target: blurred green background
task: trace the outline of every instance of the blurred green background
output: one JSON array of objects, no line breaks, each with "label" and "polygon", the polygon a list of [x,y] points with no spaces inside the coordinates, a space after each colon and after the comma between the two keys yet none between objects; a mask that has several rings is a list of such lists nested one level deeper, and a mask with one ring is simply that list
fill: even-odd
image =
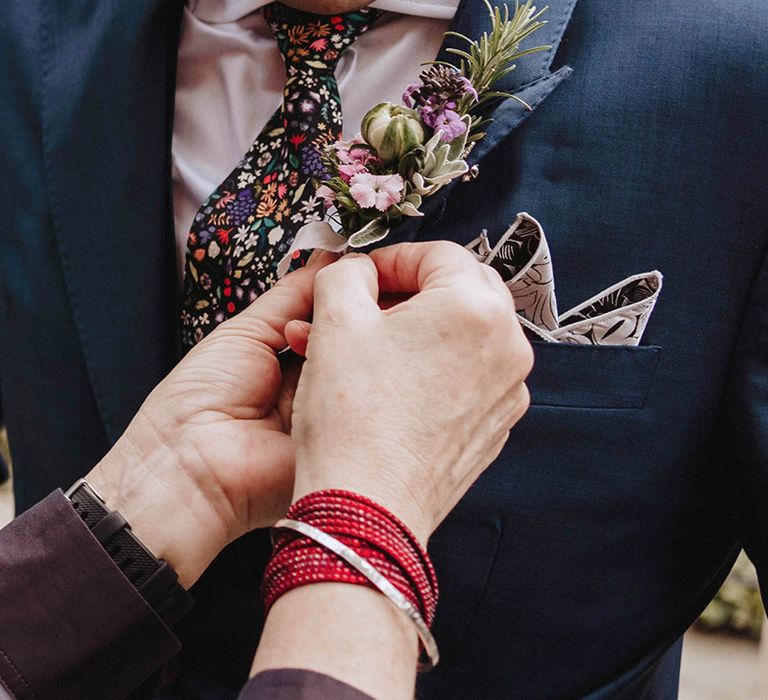
[{"label": "blurred green background", "polygon": [[7,438],[5,430],[0,430],[0,454],[6,461],[8,464],[10,461],[10,456],[8,448]]},{"label": "blurred green background", "polygon": [[728,578],[716,596],[702,614],[697,624],[700,629],[727,632],[756,639],[760,638],[763,622],[765,616],[759,590],[756,571],[743,551]]}]

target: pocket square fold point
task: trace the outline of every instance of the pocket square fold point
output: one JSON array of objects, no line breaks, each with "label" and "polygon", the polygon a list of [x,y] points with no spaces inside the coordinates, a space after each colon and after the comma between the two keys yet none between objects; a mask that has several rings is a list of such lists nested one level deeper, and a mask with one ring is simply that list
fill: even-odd
[{"label": "pocket square fold point", "polygon": [[562,314],[558,313],[551,253],[541,224],[527,212],[521,212],[493,247],[485,230],[466,246],[477,260],[492,267],[497,271],[512,294],[521,324],[531,332],[548,342],[606,345],[638,345],[660,294],[663,278],[658,270],[631,276],[611,286]]}]

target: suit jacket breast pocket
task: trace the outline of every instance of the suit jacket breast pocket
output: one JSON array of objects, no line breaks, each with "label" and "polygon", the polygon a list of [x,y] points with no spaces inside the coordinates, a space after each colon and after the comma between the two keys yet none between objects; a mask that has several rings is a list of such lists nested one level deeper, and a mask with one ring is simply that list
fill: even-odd
[{"label": "suit jacket breast pocket", "polygon": [[599,346],[558,343],[532,342],[535,358],[534,368],[527,382],[531,397],[531,405],[560,407],[638,409],[643,409],[662,351],[660,346]]}]

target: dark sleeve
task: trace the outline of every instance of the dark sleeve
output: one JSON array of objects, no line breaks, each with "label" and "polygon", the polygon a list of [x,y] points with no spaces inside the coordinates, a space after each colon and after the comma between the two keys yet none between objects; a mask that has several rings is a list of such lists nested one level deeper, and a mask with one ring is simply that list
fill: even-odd
[{"label": "dark sleeve", "polygon": [[178,641],[112,561],[59,490],[17,518],[0,531],[0,699],[5,688],[16,698],[69,700],[123,698],[179,651]]},{"label": "dark sleeve", "polygon": [[[0,454],[0,486],[7,481],[9,477],[9,471],[8,467],[3,458],[2,454]],[[1,431],[4,425],[3,419],[2,398],[0,394],[0,429]],[[3,698],[0,695],[0,700]]]},{"label": "dark sleeve", "polygon": [[326,700],[330,698],[337,700],[373,700],[372,697],[340,681],[325,675],[302,669],[276,669],[262,672],[254,676],[246,685],[239,696],[238,700]]},{"label": "dark sleeve", "polygon": [[726,397],[726,423],[723,430],[728,437],[728,448],[724,457],[724,467],[738,485],[738,499],[734,505],[735,517],[740,519],[741,543],[757,569],[763,600],[768,608],[768,266],[765,262],[755,283],[734,354]]}]

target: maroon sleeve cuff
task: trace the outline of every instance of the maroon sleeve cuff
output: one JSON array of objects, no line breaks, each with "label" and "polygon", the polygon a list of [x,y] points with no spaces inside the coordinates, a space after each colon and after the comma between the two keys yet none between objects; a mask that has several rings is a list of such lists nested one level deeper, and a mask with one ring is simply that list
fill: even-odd
[{"label": "maroon sleeve cuff", "polygon": [[254,676],[246,685],[237,700],[326,700],[330,698],[337,700],[373,700],[372,697],[347,684],[325,675],[302,669],[275,669],[262,672]]},{"label": "maroon sleeve cuff", "polygon": [[76,513],[59,489],[0,531],[0,679],[15,697],[65,700],[89,697],[124,697],[179,651],[179,642],[113,562]]}]

